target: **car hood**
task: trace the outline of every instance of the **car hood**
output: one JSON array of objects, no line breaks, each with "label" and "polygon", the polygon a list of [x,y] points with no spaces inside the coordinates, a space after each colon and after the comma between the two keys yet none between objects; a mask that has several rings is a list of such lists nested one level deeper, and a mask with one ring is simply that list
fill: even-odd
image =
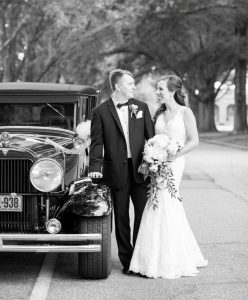
[{"label": "car hood", "polygon": [[[75,133],[71,131],[57,128],[25,127],[9,127],[5,126],[0,128],[0,147],[3,151],[9,149],[16,151],[24,151],[28,152],[37,159],[45,157],[51,157],[55,156],[60,153],[71,154],[77,154],[76,150],[73,147],[73,137],[75,137]],[[4,141],[3,133],[8,133],[10,137],[10,141]]]}]

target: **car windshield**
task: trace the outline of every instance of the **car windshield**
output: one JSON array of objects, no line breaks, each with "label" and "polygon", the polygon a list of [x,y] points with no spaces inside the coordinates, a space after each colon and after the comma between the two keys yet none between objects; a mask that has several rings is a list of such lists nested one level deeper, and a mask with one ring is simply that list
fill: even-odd
[{"label": "car windshield", "polygon": [[23,104],[19,104],[10,103],[12,104],[0,103],[0,126],[43,126],[56,127],[63,128],[71,130],[73,129],[74,109],[74,103],[47,103]]}]

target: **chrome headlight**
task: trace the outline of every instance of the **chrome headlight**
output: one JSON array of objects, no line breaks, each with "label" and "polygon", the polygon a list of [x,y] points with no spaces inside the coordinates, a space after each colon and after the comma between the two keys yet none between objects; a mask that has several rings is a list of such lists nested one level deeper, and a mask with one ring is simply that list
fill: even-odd
[{"label": "chrome headlight", "polygon": [[47,231],[51,234],[55,234],[59,232],[60,232],[61,228],[61,224],[60,221],[54,218],[50,219],[46,224],[46,227]]},{"label": "chrome headlight", "polygon": [[47,192],[54,191],[62,182],[63,174],[63,170],[59,163],[52,159],[47,159],[49,158],[45,159],[42,159],[36,162],[32,167],[30,171],[30,179],[33,186],[38,190],[43,192]]}]

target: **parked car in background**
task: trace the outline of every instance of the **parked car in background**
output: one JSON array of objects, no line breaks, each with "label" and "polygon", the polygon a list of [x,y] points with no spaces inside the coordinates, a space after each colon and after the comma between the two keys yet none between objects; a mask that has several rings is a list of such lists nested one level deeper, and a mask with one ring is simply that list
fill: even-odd
[{"label": "parked car in background", "polygon": [[105,185],[93,184],[90,178],[85,177],[87,170],[86,162],[87,158],[88,137],[76,131],[78,124],[86,128],[91,117],[92,110],[97,104],[99,92],[96,88],[89,86],[40,83],[0,83],[0,252],[78,252],[78,269],[80,277],[88,279],[107,278],[111,271],[111,216],[112,206],[109,188]]}]

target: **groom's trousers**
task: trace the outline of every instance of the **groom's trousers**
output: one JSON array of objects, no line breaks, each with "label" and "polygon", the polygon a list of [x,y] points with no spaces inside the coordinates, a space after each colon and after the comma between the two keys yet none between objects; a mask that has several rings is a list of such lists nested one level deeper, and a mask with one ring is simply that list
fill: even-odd
[{"label": "groom's trousers", "polygon": [[[147,199],[148,183],[144,182],[140,184],[137,184],[134,179],[133,172],[132,159],[128,159],[128,176],[127,181],[124,187],[120,189],[112,189],[113,200],[114,204],[115,226],[116,237],[117,241],[119,258],[124,268],[125,269],[129,269],[129,265],[132,257],[133,249],[137,236],[142,215]],[[133,241],[133,247],[131,242],[130,221],[129,212],[130,196],[133,203],[134,209],[134,218]]]}]

